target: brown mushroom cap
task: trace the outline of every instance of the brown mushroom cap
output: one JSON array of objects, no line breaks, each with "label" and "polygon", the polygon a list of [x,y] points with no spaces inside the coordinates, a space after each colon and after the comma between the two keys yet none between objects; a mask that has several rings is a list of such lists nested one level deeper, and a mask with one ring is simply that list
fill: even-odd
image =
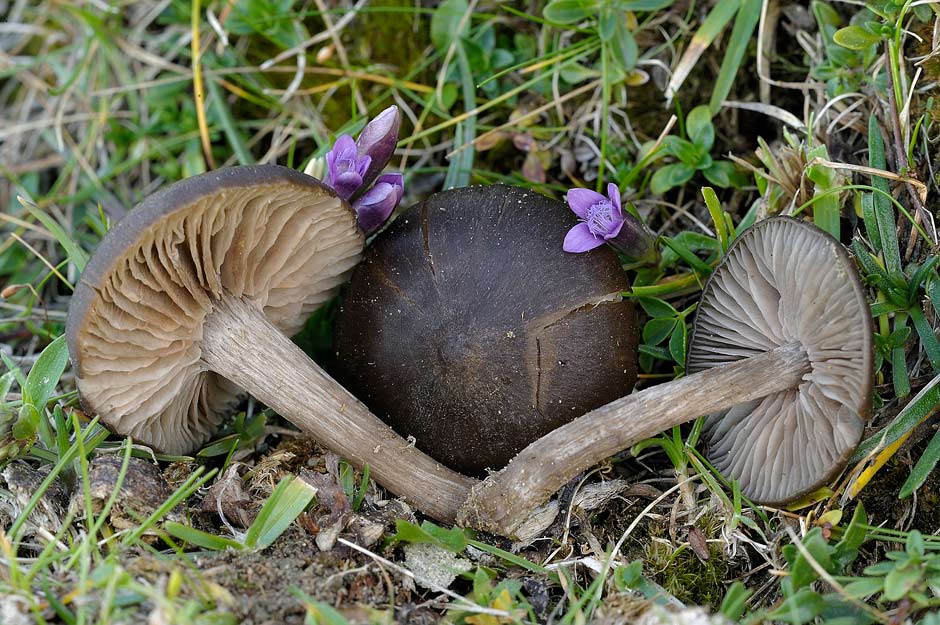
[{"label": "brown mushroom cap", "polygon": [[709,416],[705,422],[709,459],[720,472],[739,481],[744,494],[758,502],[779,504],[791,501],[826,484],[843,467],[860,440],[871,406],[873,366],[871,316],[855,267],[840,243],[817,227],[795,219],[782,217],[762,220],[739,237],[707,283],[699,305],[689,349],[687,367],[689,374],[755,355],[797,341],[806,352],[811,368],[797,388],[779,392]]},{"label": "brown mushroom cap", "polygon": [[453,469],[479,475],[487,468],[500,468],[527,444],[556,427],[629,392],[635,381],[636,326],[632,306],[619,296],[629,286],[615,253],[606,246],[584,254],[566,254],[560,247],[565,233],[577,220],[564,204],[523,189],[497,185],[447,190],[408,210],[375,242],[354,274],[336,325],[337,378],[403,436],[415,436],[417,447]]},{"label": "brown mushroom cap", "polygon": [[[352,208],[316,179],[278,165],[227,168],[184,180],[145,199],[105,236],[86,268],[72,298],[66,330],[78,388],[85,406],[113,429],[170,454],[189,452],[207,440],[241,392],[232,383],[209,371],[199,357],[203,323],[221,297],[231,295],[261,309],[268,320],[287,335],[295,333],[313,311],[334,294],[361,255],[363,240]],[[258,345],[258,358],[264,358],[264,345]]]}]

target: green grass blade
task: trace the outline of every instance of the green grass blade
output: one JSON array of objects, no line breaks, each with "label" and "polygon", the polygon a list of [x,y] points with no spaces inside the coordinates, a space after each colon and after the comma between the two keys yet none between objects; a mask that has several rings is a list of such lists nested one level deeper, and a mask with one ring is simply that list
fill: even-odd
[{"label": "green grass blade", "polygon": [[538,574],[552,575],[551,571],[542,566],[532,562],[524,558],[484,542],[471,539],[467,543],[480,550],[488,553],[513,565],[531,572]]},{"label": "green grass blade", "polygon": [[702,276],[707,276],[711,274],[712,268],[706,263],[700,259],[687,247],[673,238],[663,236],[661,239],[664,244],[672,250],[695,271]]},{"label": "green grass blade", "polygon": [[940,430],[933,437],[916,464],[905,482],[902,486],[899,493],[899,498],[902,499],[909,497],[914,491],[921,487],[940,459]]},{"label": "green grass blade", "polygon": [[250,549],[263,548],[274,542],[312,501],[317,492],[315,488],[303,480],[290,476],[283,479],[277,486],[263,506],[254,522],[248,529],[245,540],[245,546]]},{"label": "green grass blade", "polygon": [[880,445],[886,447],[899,439],[936,411],[940,403],[940,374],[929,382],[899,413],[884,429],[864,441],[858,448],[850,460],[853,463],[862,460],[874,449]]},{"label": "green grass blade", "polygon": [[[881,244],[886,268],[889,274],[896,275],[902,273],[902,267],[897,236],[897,229],[893,211],[890,200],[890,189],[887,180],[879,176],[872,176],[871,182],[873,187],[882,192],[873,194],[874,212],[877,223],[878,237]],[[884,144],[876,116],[872,115],[869,120],[869,163],[872,168],[883,170],[887,169]]]},{"label": "green grass blade", "polygon": [[762,6],[762,0],[743,0],[737,15],[724,55],[710,100],[709,107],[713,115],[718,113],[732,86],[759,20]]},{"label": "green grass blade", "polygon": [[162,526],[165,531],[174,537],[201,548],[216,551],[223,551],[230,548],[235,550],[239,550],[243,549],[243,545],[235,540],[213,534],[173,521],[168,521]]},{"label": "green grass blade", "polygon": [[66,252],[71,262],[75,265],[79,272],[83,272],[88,260],[88,256],[85,252],[62,227],[55,219],[29,202],[21,201],[21,203],[54,237]]},{"label": "green grass blade", "polygon": [[[458,124],[455,130],[454,148],[459,150],[450,161],[444,183],[443,189],[464,187],[469,185],[475,155],[476,123],[476,117],[469,117]],[[456,54],[460,69],[461,83],[465,110],[472,110],[475,106],[475,84],[469,62],[462,44],[458,41],[456,45]]]},{"label": "green grass blade", "polygon": [[702,194],[715,228],[715,233],[718,239],[720,250],[722,254],[727,251],[730,245],[730,236],[720,203],[712,187],[702,187]]},{"label": "green grass blade", "polygon": [[143,534],[155,526],[157,522],[211,479],[217,473],[217,469],[212,469],[203,475],[204,467],[198,467],[176,491],[144,520],[131,532],[124,537],[122,542],[125,546],[137,542]]},{"label": "green grass blade", "polygon": [[69,449],[66,454],[62,456],[45,477],[40,485],[33,494],[7,532],[11,542],[19,542],[19,533],[29,516],[49,487],[66,466],[70,464],[82,448],[89,450],[93,449],[107,437],[107,432],[92,427],[98,422],[96,417],[86,429],[77,431],[76,441]]},{"label": "green grass blade", "polygon": [[907,311],[921,340],[921,342],[935,372],[940,372],[940,345],[932,327],[917,303]]},{"label": "green grass blade", "polygon": [[682,56],[665,91],[667,99],[671,100],[690,73],[703,53],[715,40],[741,6],[741,0],[719,0],[712,9],[700,27],[693,36],[692,40]]},{"label": "green grass blade", "polygon": [[241,165],[253,165],[255,161],[242,136],[230,111],[223,92],[216,81],[210,78],[206,82],[212,101],[213,109],[219,119],[225,137]]}]

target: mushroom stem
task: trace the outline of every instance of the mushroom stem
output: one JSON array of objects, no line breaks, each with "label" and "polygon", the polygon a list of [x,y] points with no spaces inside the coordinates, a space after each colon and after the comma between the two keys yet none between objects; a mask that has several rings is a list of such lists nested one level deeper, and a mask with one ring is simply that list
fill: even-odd
[{"label": "mushroom stem", "polygon": [[358,400],[327,374],[287,337],[268,321],[256,306],[239,298],[225,296],[216,302],[203,327],[202,359],[207,369],[227,378],[289,420],[331,450],[360,468],[367,464],[373,479],[424,513],[442,522],[453,523],[459,507],[476,481],[445,467],[414,447],[374,415]]},{"label": "mushroom stem", "polygon": [[715,412],[797,386],[811,369],[805,350],[797,343],[790,343],[756,356],[708,369],[668,384],[659,385],[619,399],[586,414],[538,439],[516,455],[506,467],[473,487],[470,495],[458,514],[458,523],[510,537],[531,512],[580,472],[648,437],[702,415]]}]

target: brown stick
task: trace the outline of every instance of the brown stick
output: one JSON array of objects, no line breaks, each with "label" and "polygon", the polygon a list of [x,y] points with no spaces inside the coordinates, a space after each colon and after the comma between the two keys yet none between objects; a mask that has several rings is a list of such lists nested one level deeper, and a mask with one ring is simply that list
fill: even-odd
[{"label": "brown stick", "polygon": [[367,464],[373,479],[424,513],[442,522],[453,524],[459,507],[476,481],[445,467],[415,448],[370,412],[368,408],[336,382],[265,318],[259,309],[247,302],[229,297],[221,300],[205,322],[203,333],[202,358],[207,368],[230,380],[289,420],[331,450],[360,468]]},{"label": "brown stick", "polygon": [[664,430],[697,417],[797,386],[810,367],[805,351],[799,344],[789,344],[757,356],[704,371],[668,384],[656,386],[622,398],[586,414],[544,436],[524,449],[503,469],[475,486],[458,516],[459,523],[510,537],[532,510],[543,502],[580,472],[610,456]]}]

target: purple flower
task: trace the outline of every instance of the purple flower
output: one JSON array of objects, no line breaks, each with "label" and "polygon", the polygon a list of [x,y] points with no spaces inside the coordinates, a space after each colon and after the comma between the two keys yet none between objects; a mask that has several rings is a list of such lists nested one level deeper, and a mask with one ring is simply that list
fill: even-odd
[{"label": "purple flower", "polygon": [[400,201],[403,195],[403,174],[393,173],[380,176],[373,187],[354,202],[353,207],[356,211],[358,223],[361,230],[367,235],[372,233],[384,224]]},{"label": "purple flower", "polygon": [[327,182],[343,200],[349,200],[363,185],[364,179],[370,166],[372,159],[369,155],[360,156],[355,143],[349,135],[341,135],[336,141],[332,149],[326,154],[327,166]]},{"label": "purple flower", "polygon": [[398,138],[400,123],[400,114],[398,108],[393,105],[383,111],[365,126],[356,141],[359,157],[367,156],[371,158],[371,163],[363,177],[363,184],[365,188],[375,179],[388,163],[394,152]]},{"label": "purple flower", "polygon": [[563,246],[564,251],[576,253],[588,251],[606,243],[610,243],[621,252],[632,258],[649,262],[655,262],[656,254],[653,238],[645,226],[631,215],[622,211],[620,192],[616,184],[610,183],[607,188],[608,198],[590,189],[577,188],[569,190],[566,198],[570,208],[582,221],[571,229],[566,235]]}]

